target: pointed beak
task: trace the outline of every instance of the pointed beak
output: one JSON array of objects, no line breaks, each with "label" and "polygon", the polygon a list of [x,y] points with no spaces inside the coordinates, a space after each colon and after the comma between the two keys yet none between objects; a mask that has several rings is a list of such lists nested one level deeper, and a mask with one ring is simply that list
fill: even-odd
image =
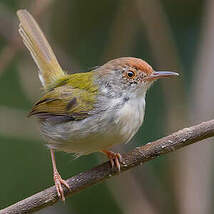
[{"label": "pointed beak", "polygon": [[146,80],[152,81],[160,78],[166,78],[174,76],[179,76],[179,74],[175,72],[163,71],[154,71],[151,75],[146,78]]}]

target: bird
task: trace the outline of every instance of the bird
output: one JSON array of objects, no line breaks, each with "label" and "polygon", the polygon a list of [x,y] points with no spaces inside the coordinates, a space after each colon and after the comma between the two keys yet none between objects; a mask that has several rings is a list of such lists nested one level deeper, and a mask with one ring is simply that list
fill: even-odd
[{"label": "bird", "polygon": [[16,12],[19,20],[19,32],[24,44],[29,51],[38,68],[38,75],[43,87],[43,94],[39,100],[34,104],[28,116],[32,116],[37,117],[41,133],[46,140],[46,145],[50,150],[53,169],[53,175],[57,193],[59,198],[64,201],[65,199],[63,185],[70,190],[68,183],[61,177],[56,166],[55,155],[55,151],[63,151],[69,153],[73,153],[78,156],[87,155],[96,152],[102,152],[109,158],[111,166],[120,171],[122,156],[118,153],[108,150],[115,145],[129,142],[140,128],[143,122],[145,110],[145,99],[147,91],[155,80],[167,77],[178,76],[178,73],[167,71],[156,71],[145,61],[139,58],[131,57],[124,57],[113,59],[98,67],[87,72],[69,74],[62,69],[51,47],[39,26],[31,14],[25,9],[21,9]]}]

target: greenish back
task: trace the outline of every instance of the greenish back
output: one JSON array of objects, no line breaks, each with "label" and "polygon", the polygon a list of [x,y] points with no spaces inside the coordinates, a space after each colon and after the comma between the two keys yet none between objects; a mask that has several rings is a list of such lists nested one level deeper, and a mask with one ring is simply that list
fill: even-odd
[{"label": "greenish back", "polygon": [[46,115],[57,116],[66,116],[70,117],[75,120],[80,120],[85,118],[88,116],[88,112],[93,109],[98,89],[97,85],[94,82],[94,72],[81,73],[78,73],[70,75],[67,75],[58,80],[48,88],[48,90],[42,98],[33,106],[32,110],[29,114],[29,116],[33,115],[37,115],[39,117]]}]

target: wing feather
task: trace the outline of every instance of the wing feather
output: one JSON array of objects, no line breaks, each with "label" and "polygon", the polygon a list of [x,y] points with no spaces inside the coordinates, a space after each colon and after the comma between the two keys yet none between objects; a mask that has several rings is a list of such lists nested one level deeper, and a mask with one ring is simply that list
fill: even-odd
[{"label": "wing feather", "polygon": [[66,86],[67,87],[61,86],[63,87],[58,87],[50,91],[39,100],[33,107],[31,111],[28,116],[30,116],[34,115],[41,119],[45,118],[46,119],[51,118],[52,120],[55,116],[55,118],[58,122],[58,117],[64,118],[63,121],[66,120],[81,120],[89,116],[89,113],[93,108],[94,103],[95,99],[95,94],[93,94],[89,91],[80,89],[78,88],[74,88]]}]

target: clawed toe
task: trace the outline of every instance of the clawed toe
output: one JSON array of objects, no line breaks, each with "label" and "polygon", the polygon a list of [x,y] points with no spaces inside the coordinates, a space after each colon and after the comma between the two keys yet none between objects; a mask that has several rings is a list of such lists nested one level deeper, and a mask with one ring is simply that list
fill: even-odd
[{"label": "clawed toe", "polygon": [[52,162],[53,168],[54,180],[58,196],[62,201],[65,201],[64,191],[62,185],[63,184],[70,192],[70,188],[67,182],[61,178],[61,177],[56,167],[56,165],[54,151],[53,149],[50,149]]},{"label": "clawed toe", "polygon": [[55,173],[54,171],[54,179],[57,192],[59,198],[63,201],[65,201],[64,191],[62,185],[63,184],[70,192],[70,188],[67,182],[61,178],[60,174],[56,171]]},{"label": "clawed toe", "polygon": [[115,153],[111,151],[108,151],[104,150],[102,151],[106,154],[110,161],[112,167],[112,169],[115,165],[118,170],[119,172],[120,170],[120,164],[122,161],[122,155],[121,157],[120,153]]}]

